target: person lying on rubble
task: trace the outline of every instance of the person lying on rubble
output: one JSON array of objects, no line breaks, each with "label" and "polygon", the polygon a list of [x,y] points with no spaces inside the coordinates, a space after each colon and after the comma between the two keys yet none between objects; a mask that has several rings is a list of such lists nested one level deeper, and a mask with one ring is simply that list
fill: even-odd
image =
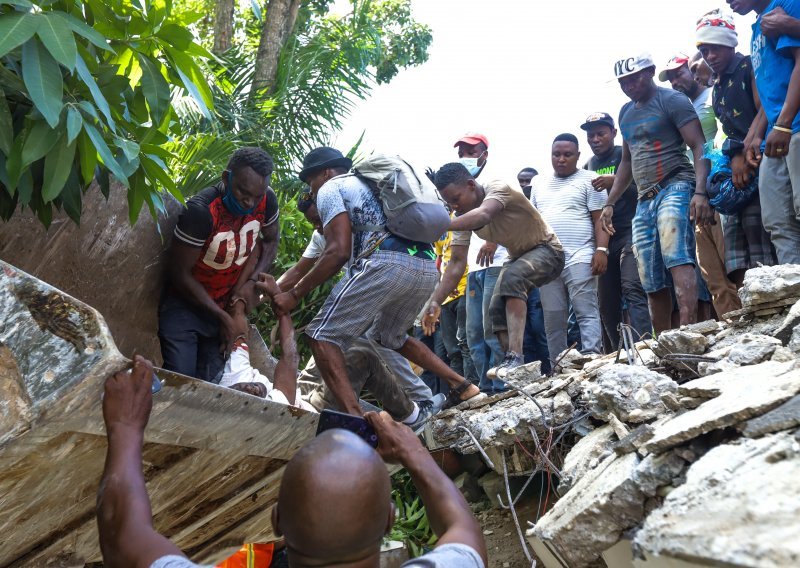
[{"label": "person lying on rubble", "polygon": [[[289,567],[341,565],[378,568],[382,540],[392,527],[395,517],[389,474],[383,461],[400,464],[409,472],[426,509],[430,523],[439,540],[432,552],[404,563],[403,568],[430,568],[443,567],[484,568],[488,555],[480,527],[461,493],[439,467],[409,428],[392,420],[386,413],[367,413],[366,417],[378,435],[377,452],[356,435],[343,430],[328,430],[308,443],[287,464],[272,517],[274,533],[285,538]],[[98,491],[97,516],[100,546],[105,567],[167,568],[198,568],[173,543],[154,529],[151,506],[143,475],[142,452],[144,433],[152,407],[151,379],[152,363],[137,355],[132,370],[119,372],[107,379],[104,387],[103,414],[108,440],[106,463]]]},{"label": "person lying on rubble", "polygon": [[[245,334],[238,335],[233,344],[230,355],[226,361],[219,385],[284,404],[296,406],[315,412],[315,408],[301,398],[297,383],[299,357],[296,347],[293,323],[290,314],[278,315],[278,335],[282,353],[275,367],[274,374],[274,383],[250,364],[250,355]],[[280,292],[272,275],[261,273],[259,277],[259,288],[269,291],[273,294]],[[237,322],[237,329],[247,329],[247,322],[244,310],[232,310],[231,314]]]}]

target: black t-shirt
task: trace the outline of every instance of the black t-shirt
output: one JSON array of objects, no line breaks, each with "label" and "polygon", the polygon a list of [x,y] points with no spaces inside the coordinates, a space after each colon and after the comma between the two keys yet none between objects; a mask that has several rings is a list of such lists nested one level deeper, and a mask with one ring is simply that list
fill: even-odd
[{"label": "black t-shirt", "polygon": [[224,186],[220,183],[201,191],[186,201],[186,207],[180,215],[174,234],[175,238],[184,244],[200,249],[200,255],[192,271],[192,275],[203,286],[214,301],[221,307],[225,307],[230,291],[236,283],[249,256],[252,252],[263,229],[268,226],[278,222],[279,206],[276,196],[272,189],[268,188],[263,199],[250,213],[240,216],[232,214],[223,204]]},{"label": "black t-shirt", "polygon": [[713,105],[714,111],[722,126],[724,133],[731,139],[742,142],[748,133],[749,128],[757,113],[752,86],[753,76],[753,71],[750,57],[737,53],[734,57],[726,70],[717,78],[713,90]]},{"label": "black t-shirt", "polygon": [[[635,214],[638,200],[638,192],[635,182],[632,182],[620,198],[615,205],[612,221],[617,233],[630,231],[632,226],[632,220]],[[602,158],[597,156],[592,156],[583,169],[594,171],[599,175],[614,175],[621,161],[622,155],[622,147],[617,145],[613,149],[608,155]]]}]

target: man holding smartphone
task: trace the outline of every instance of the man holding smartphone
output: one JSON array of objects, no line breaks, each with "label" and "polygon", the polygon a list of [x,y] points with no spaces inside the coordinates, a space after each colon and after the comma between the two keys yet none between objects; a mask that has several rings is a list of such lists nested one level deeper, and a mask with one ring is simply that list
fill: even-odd
[{"label": "man holding smartphone", "polygon": [[[404,568],[450,567],[483,568],[487,561],[487,553],[480,527],[461,493],[439,467],[409,428],[392,420],[387,414],[367,413],[366,418],[378,435],[377,452],[354,434],[341,430],[329,430],[308,443],[287,464],[273,516],[275,534],[284,536],[290,566],[357,565],[377,568],[380,564],[380,544],[394,522],[390,480],[383,461],[401,464],[410,474],[426,508],[431,526],[440,539],[432,552],[403,564]],[[108,453],[98,495],[97,517],[101,549],[106,566],[166,568],[198,568],[173,543],[153,528],[152,512],[142,469],[142,448],[145,430],[152,406],[151,382],[152,364],[138,355],[132,371],[118,372],[106,381],[103,402],[103,413],[108,439]]]}]

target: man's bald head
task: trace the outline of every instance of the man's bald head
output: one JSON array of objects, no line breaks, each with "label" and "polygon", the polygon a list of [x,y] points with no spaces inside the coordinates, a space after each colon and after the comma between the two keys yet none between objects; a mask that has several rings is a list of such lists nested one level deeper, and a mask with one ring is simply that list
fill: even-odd
[{"label": "man's bald head", "polygon": [[394,514],[390,499],[390,480],[386,467],[378,454],[357,435],[340,429],[323,432],[299,451],[286,466],[278,498],[276,532],[284,534],[292,565],[313,564],[322,561],[329,563],[353,562],[378,554],[382,538],[391,526]]}]

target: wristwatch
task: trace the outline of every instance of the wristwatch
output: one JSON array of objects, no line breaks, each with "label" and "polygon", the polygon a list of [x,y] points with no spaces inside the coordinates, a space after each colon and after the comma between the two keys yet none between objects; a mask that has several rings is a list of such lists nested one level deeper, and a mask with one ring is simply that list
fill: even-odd
[{"label": "wristwatch", "polygon": [[609,249],[606,247],[597,247],[596,250],[597,251],[605,253],[607,256],[609,253]]}]

